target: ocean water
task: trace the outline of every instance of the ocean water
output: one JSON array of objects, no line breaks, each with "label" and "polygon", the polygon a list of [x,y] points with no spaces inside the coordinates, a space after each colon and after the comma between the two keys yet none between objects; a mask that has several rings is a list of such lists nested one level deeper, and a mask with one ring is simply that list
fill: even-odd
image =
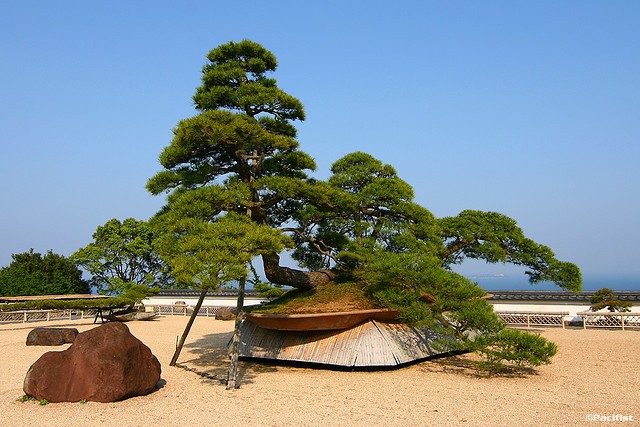
[{"label": "ocean water", "polygon": [[[528,282],[528,276],[524,275],[469,275],[465,274],[464,276],[477,283],[485,290],[563,290],[551,282],[543,282],[536,284],[532,284]],[[582,289],[585,291],[595,291],[605,287],[617,291],[640,291],[640,275],[584,275]]]}]

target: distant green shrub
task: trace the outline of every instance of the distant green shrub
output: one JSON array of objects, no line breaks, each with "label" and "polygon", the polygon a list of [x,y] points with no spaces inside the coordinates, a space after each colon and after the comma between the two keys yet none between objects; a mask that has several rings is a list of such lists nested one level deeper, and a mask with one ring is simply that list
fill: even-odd
[{"label": "distant green shrub", "polygon": [[617,299],[615,294],[610,288],[603,288],[597,291],[596,291],[590,301],[592,304],[590,308],[593,311],[598,311],[605,308],[611,312],[629,312],[632,305],[631,301],[622,301]]},{"label": "distant green shrub", "polygon": [[131,304],[131,300],[120,298],[103,298],[105,299],[75,300],[46,300],[28,301],[16,303],[4,304],[0,304],[0,312],[6,312],[24,310],[58,310],[71,309],[80,310],[94,308],[118,308],[127,306]]},{"label": "distant green shrub", "polygon": [[155,288],[151,288],[145,285],[134,284],[127,292],[119,297],[114,297],[94,299],[56,300],[40,300],[6,304],[0,304],[0,312],[5,312],[23,310],[62,310],[67,309],[78,310],[82,310],[94,308],[120,308],[128,306],[132,306],[150,295],[158,294],[159,290]]}]

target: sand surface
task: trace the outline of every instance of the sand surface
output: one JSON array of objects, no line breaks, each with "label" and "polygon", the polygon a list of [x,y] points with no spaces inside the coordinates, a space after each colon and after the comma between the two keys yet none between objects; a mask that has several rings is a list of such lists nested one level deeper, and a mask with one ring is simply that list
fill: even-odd
[{"label": "sand surface", "polygon": [[[192,370],[168,366],[177,340],[187,321],[187,317],[169,316],[151,322],[127,322],[132,333],[150,347],[161,363],[163,371],[159,389],[149,395],[115,403],[64,403],[41,405],[37,402],[20,402],[24,377],[30,365],[46,351],[59,351],[67,347],[26,347],[26,336],[32,328],[42,326],[75,327],[82,331],[95,327],[91,320],[0,324],[0,426],[96,426],[158,426],[163,425],[202,426],[208,425],[269,426],[489,426],[640,425],[640,331],[562,329],[556,328],[537,331],[558,344],[559,352],[551,365],[541,367],[534,373],[518,373],[487,377],[471,368],[469,355],[426,362],[391,371],[365,372],[345,372],[240,362],[239,390],[225,390],[228,363],[225,346],[231,335],[233,323],[204,318],[197,319],[178,363]],[[617,423],[587,420],[593,414],[600,416],[632,416],[634,421]]]}]

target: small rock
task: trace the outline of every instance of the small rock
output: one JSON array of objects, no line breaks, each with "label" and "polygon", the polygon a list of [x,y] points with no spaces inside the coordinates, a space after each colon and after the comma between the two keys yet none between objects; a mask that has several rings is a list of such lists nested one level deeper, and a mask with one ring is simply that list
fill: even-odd
[{"label": "small rock", "polygon": [[33,329],[28,335],[26,341],[26,346],[57,346],[69,343],[73,343],[78,334],[78,330],[74,328],[51,328],[39,327]]},{"label": "small rock", "polygon": [[215,316],[216,320],[233,320],[237,317],[236,316],[232,311],[231,307],[220,307],[216,312]]}]

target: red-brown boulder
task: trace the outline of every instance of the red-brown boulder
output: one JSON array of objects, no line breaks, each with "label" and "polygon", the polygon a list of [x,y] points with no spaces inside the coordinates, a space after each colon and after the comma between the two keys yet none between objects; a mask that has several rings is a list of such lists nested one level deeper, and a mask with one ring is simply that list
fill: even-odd
[{"label": "red-brown boulder", "polygon": [[26,341],[26,346],[57,346],[73,342],[78,334],[78,330],[75,328],[60,328],[38,327],[32,330],[28,335]]},{"label": "red-brown boulder", "polygon": [[72,345],[64,351],[45,353],[31,366],[26,375],[23,388],[25,394],[40,400],[44,399],[50,402],[74,402],[83,400],[101,402],[111,402],[146,394],[152,391],[160,379],[161,369],[160,363],[148,347],[130,333],[126,325],[116,322],[108,323],[79,334]]}]

